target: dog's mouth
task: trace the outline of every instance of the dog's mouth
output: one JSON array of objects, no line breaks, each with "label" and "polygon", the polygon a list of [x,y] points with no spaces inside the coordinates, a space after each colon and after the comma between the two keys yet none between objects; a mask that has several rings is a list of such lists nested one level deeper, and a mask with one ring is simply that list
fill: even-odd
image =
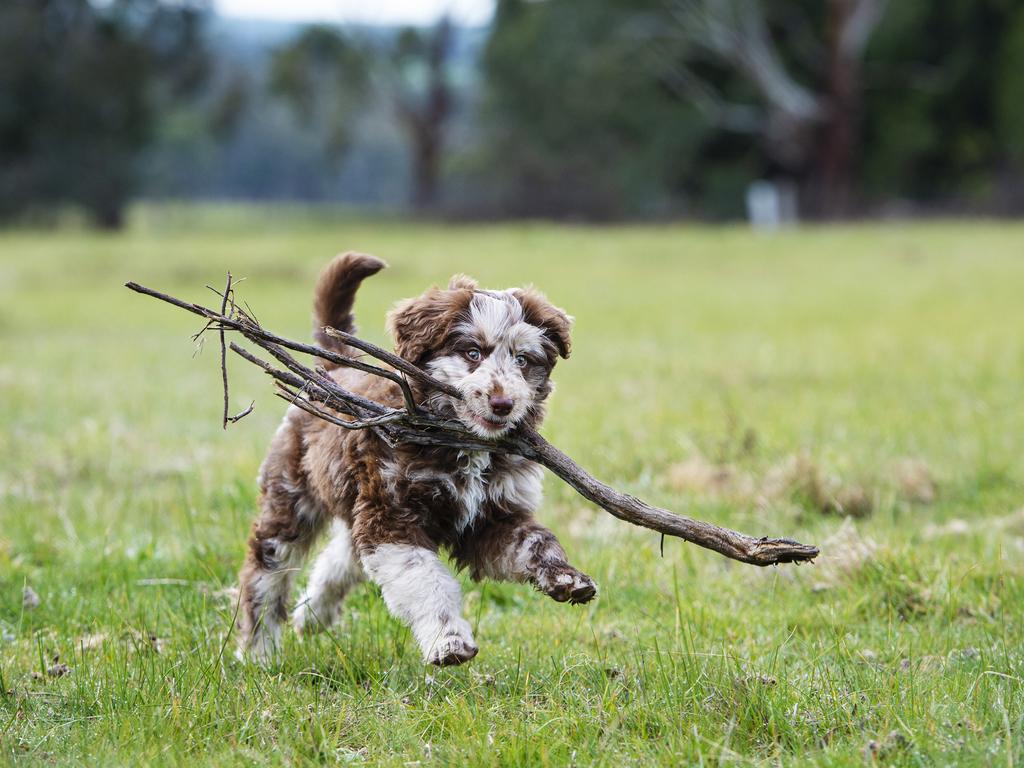
[{"label": "dog's mouth", "polygon": [[472,413],[469,414],[473,424],[481,428],[488,433],[496,434],[506,430],[511,424],[510,420],[493,416]]}]

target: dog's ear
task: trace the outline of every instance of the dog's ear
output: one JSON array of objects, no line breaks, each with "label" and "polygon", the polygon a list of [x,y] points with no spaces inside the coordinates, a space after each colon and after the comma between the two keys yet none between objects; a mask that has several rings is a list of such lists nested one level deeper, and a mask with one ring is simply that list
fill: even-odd
[{"label": "dog's ear", "polygon": [[467,286],[459,285],[445,290],[433,287],[420,296],[400,301],[387,316],[386,326],[394,340],[396,353],[405,360],[420,365],[431,351],[443,343],[453,322],[466,310],[473,295],[473,290]]},{"label": "dog's ear", "polygon": [[550,341],[558,355],[563,358],[568,358],[571,351],[571,338],[569,333],[574,319],[561,309],[551,304],[545,296],[534,288],[517,289],[512,292],[523,308],[525,322],[540,328],[544,331],[545,338]]},{"label": "dog's ear", "polygon": [[471,291],[476,290],[478,286],[478,282],[471,277],[462,273],[458,273],[451,277],[448,286],[449,290],[467,289]]}]

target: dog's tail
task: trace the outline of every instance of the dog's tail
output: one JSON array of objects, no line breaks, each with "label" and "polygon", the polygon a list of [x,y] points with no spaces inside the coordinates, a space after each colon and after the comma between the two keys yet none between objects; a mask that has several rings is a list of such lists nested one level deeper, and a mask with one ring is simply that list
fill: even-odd
[{"label": "dog's tail", "polygon": [[[353,354],[352,348],[340,341],[327,335],[323,330],[324,326],[329,326],[348,333],[355,333],[356,329],[352,309],[358,287],[364,279],[375,274],[387,266],[385,262],[371,255],[353,252],[337,255],[322,272],[317,282],[314,295],[314,322],[313,337],[315,342],[323,348],[342,354]],[[320,360],[328,370],[338,366],[328,361]]]}]

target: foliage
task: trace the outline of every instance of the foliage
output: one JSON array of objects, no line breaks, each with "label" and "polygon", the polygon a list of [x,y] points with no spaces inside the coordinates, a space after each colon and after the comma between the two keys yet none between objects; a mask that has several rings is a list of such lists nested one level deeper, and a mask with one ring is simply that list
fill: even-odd
[{"label": "foliage", "polygon": [[864,180],[875,195],[902,195],[915,200],[936,202],[962,196],[973,202],[983,202],[994,172],[1004,169],[1024,131],[1024,115],[1019,107],[1024,100],[1024,13],[1018,4],[1001,0],[953,0],[892,3],[871,51],[873,74],[867,95]]},{"label": "foliage", "polygon": [[[0,234],[0,762],[64,765],[406,765],[866,765],[1019,765],[1024,757],[1024,659],[1018,639],[1024,622],[1022,357],[1010,330],[1022,327],[1020,225],[947,224],[809,229],[765,237],[737,228],[515,225],[454,227],[349,218],[274,208],[140,209],[122,239],[76,232]],[[283,409],[264,377],[242,365],[233,366],[233,397],[257,410],[225,434],[220,427],[219,371],[213,347],[193,359],[188,319],[120,287],[131,278],[206,302],[228,267],[262,322],[291,336],[307,335],[311,285],[326,256],[348,246],[377,253],[394,265],[363,288],[356,312],[366,338],[384,342],[383,314],[395,299],[467,270],[492,287],[534,282],[576,316],[573,357],[558,366],[547,435],[600,476],[656,502],[743,529],[789,532],[824,546],[823,561],[812,567],[758,570],[670,541],[623,526],[553,481],[540,517],[602,586],[598,601],[584,609],[554,604],[524,586],[464,583],[481,653],[467,668],[424,670],[408,632],[388,616],[375,589],[359,589],[335,632],[302,643],[289,636],[281,667],[265,672],[236,664],[226,632],[235,609],[230,595],[255,505],[254,475]],[[758,501],[778,467],[806,466],[805,454],[831,474],[871,487],[875,512],[854,526],[817,511],[802,485],[789,496]],[[934,500],[908,500],[883,480],[890,462],[904,456],[928,463],[937,481]],[[735,477],[736,491],[669,485],[670,468],[699,454]],[[40,596],[37,608],[22,604],[26,584]]]},{"label": "foliage", "polygon": [[[604,217],[684,208],[704,214],[737,215],[746,183],[765,176],[796,179],[804,189],[805,210],[823,213],[861,212],[897,196],[928,204],[998,204],[993,178],[1013,170],[1020,125],[1022,36],[1019,5],[1006,0],[876,3],[882,14],[866,42],[863,57],[837,58],[833,15],[854,4],[846,0],[786,3],[758,0],[646,2],[549,0],[543,3],[501,0],[483,64],[488,90],[486,124],[490,153],[485,155],[481,170],[500,184],[499,206],[516,212]],[[804,118],[786,111],[770,93],[797,94],[813,107]],[[761,76],[768,63],[774,74]]]},{"label": "foliage", "polygon": [[453,90],[450,83],[449,60],[454,40],[453,26],[448,17],[444,17],[429,31],[406,28],[399,33],[392,46],[387,74],[397,114],[408,136],[412,159],[412,186],[411,201],[414,207],[421,211],[434,207],[438,203],[442,153],[449,121],[454,108]]},{"label": "foliage", "polygon": [[498,188],[497,198],[490,203],[495,209],[515,215],[552,215],[609,218],[630,214],[657,213],[665,209],[664,192],[683,187],[705,133],[693,111],[672,101],[636,57],[636,47],[618,33],[634,13],[660,5],[656,2],[635,3],[624,0],[600,0],[584,6],[559,0],[538,4],[514,0],[500,1],[482,64],[488,90],[484,116],[487,148],[480,163],[488,181]]},{"label": "foliage", "polygon": [[1024,160],[1024,80],[1024,8],[1020,8],[1008,21],[1006,33],[998,53],[995,87],[996,91],[996,113],[1000,144],[1010,156],[1020,163]]},{"label": "foliage", "polygon": [[293,41],[275,52],[269,78],[269,86],[272,92],[285,98],[293,108],[303,128],[321,131],[323,144],[329,157],[336,161],[345,154],[351,143],[351,132],[357,115],[369,94],[370,61],[368,52],[340,31],[324,26],[313,26],[306,29]]},{"label": "foliage", "polygon": [[357,32],[350,34],[323,26],[312,26],[274,52],[269,84],[271,92],[287,99],[305,131],[319,135],[328,157],[337,162],[348,152],[361,113],[372,107],[374,99],[385,102],[406,134],[411,162],[410,202],[418,210],[428,209],[437,203],[441,153],[446,125],[454,104],[448,77],[448,59],[453,39],[453,25],[443,17],[431,31],[406,28],[376,36]]},{"label": "foliage", "polygon": [[[0,219],[71,204],[86,208],[97,222],[115,227],[126,200],[134,196],[326,200],[486,217],[531,216],[596,219],[682,217],[741,218],[750,181],[780,180],[800,191],[803,214],[838,217],[917,208],[1017,213],[1024,209],[1024,12],[1014,0],[628,0],[500,0],[490,29],[457,28],[442,20],[430,29],[263,26],[207,17],[204,0],[9,0],[0,11]],[[858,8],[876,8],[868,33],[846,53],[838,43]]]},{"label": "foliage", "polygon": [[115,0],[97,7],[87,0],[9,0],[0,9],[0,136],[0,216],[9,216],[40,204],[77,203],[86,208],[101,227],[119,227],[122,209],[134,190],[138,152],[151,140],[161,104],[183,98],[203,81],[206,60],[198,43],[201,9],[189,4],[165,6],[153,0]]}]

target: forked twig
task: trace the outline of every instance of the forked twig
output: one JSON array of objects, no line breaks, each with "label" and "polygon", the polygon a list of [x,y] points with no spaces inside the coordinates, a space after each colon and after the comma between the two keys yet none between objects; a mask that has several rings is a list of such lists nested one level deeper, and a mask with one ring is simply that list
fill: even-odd
[{"label": "forked twig", "polygon": [[[222,428],[226,430],[229,423],[235,423],[251,413],[254,409],[255,401],[252,401],[248,407],[233,417],[229,413],[229,385],[227,367],[227,350],[224,326],[219,326],[220,357],[223,397]],[[221,316],[232,316],[235,312],[235,308],[233,296],[233,279],[230,271],[227,271],[225,288],[222,294]],[[195,340],[202,336],[216,321],[208,320],[206,324],[192,339]],[[206,286],[215,293],[219,293],[210,286]],[[230,302],[230,312],[228,312]]]},{"label": "forked twig", "polygon": [[[544,466],[586,498],[621,520],[688,541],[739,561],[760,566],[814,560],[819,548],[786,538],[758,538],[652,506],[597,480],[531,428],[522,426],[503,438],[492,440],[480,438],[456,423],[417,406],[407,379],[459,400],[461,392],[391,352],[335,328],[324,328],[326,334],[390,367],[389,369],[315,346],[286,339],[264,330],[249,311],[241,311],[233,301],[230,273],[219,312],[131,282],[125,284],[130,290],[159,299],[206,319],[204,330],[216,329],[221,336],[233,330],[268,353],[283,366],[283,370],[231,342],[231,350],[275,379],[278,396],[317,417],[349,430],[370,429],[391,446],[402,444],[441,446],[462,450],[517,454]],[[401,389],[406,408],[393,408],[348,391],[322,370],[301,364],[288,350],[321,359],[392,381]],[[222,340],[222,364],[225,398],[225,426],[227,410],[226,348]]]}]

